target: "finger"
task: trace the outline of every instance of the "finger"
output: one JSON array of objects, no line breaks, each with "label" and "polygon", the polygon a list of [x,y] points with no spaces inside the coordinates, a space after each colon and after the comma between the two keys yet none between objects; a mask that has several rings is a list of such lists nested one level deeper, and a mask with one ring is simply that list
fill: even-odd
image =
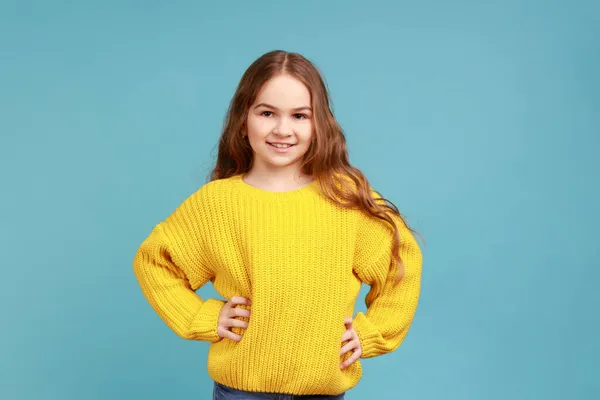
[{"label": "finger", "polygon": [[346,317],[344,321],[344,324],[347,325],[351,325],[352,323],[352,318],[350,317]]},{"label": "finger", "polygon": [[219,336],[223,338],[228,338],[238,342],[241,340],[242,336],[234,333],[224,328],[220,327],[219,327],[217,331]]},{"label": "finger", "polygon": [[229,315],[231,316],[250,317],[251,312],[248,310],[241,308],[239,308],[235,307],[230,310]]},{"label": "finger", "polygon": [[234,327],[247,328],[248,326],[248,322],[240,320],[234,319],[228,319],[225,323],[226,326],[230,327]]},{"label": "finger", "polygon": [[230,298],[230,303],[233,305],[239,304],[243,304],[245,299],[243,297],[239,296],[232,296],[231,300]]},{"label": "finger", "polygon": [[354,362],[359,358],[360,354],[359,352],[354,352],[348,359],[343,362],[340,366],[341,369],[344,369],[350,365]]},{"label": "finger", "polygon": [[342,336],[341,342],[342,342],[353,339],[352,334],[352,332],[348,330],[346,330]]},{"label": "finger", "polygon": [[222,338],[228,337],[227,336],[227,332],[228,332],[226,328],[221,325],[219,325],[217,329],[217,335]]},{"label": "finger", "polygon": [[230,301],[231,303],[236,304],[243,304],[250,305],[251,303],[250,299],[245,298],[240,296],[233,296]]},{"label": "finger", "polygon": [[351,319],[349,320],[345,320],[345,324],[346,330],[352,330],[354,329],[352,324],[352,320]]},{"label": "finger", "polygon": [[354,341],[352,341],[348,343],[341,347],[340,351],[340,355],[343,355],[354,348],[355,348],[356,344]]},{"label": "finger", "polygon": [[243,336],[234,333],[230,331],[226,331],[226,337],[227,337],[237,342],[241,341],[242,337]]}]

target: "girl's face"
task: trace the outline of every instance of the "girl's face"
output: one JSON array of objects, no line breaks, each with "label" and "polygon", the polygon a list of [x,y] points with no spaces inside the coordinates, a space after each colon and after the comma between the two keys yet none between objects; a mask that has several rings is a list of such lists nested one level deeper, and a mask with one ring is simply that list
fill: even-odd
[{"label": "girl's face", "polygon": [[[247,119],[247,133],[254,155],[253,169],[257,169],[261,171],[269,171],[285,169],[295,170],[300,168],[303,156],[309,147],[313,133],[313,125],[310,92],[302,82],[286,74],[282,74],[274,77],[266,82],[259,92],[254,103],[250,107]],[[291,144],[291,147],[283,148],[274,147],[276,143]]]}]

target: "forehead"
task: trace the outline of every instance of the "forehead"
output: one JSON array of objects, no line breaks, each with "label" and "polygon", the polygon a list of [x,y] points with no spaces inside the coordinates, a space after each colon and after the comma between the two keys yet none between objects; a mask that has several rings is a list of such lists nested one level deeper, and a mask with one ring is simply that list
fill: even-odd
[{"label": "forehead", "polygon": [[309,90],[302,82],[295,78],[288,75],[279,75],[272,78],[265,83],[259,92],[254,104],[261,103],[267,103],[282,109],[289,108],[295,108],[311,105],[311,98]]}]

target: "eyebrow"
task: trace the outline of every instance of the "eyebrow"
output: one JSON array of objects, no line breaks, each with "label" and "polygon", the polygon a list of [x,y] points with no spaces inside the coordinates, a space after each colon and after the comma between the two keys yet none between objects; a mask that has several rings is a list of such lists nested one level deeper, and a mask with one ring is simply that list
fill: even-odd
[{"label": "eyebrow", "polygon": [[[265,103],[260,103],[254,107],[255,109],[261,107],[265,107],[273,109],[278,110],[278,108],[269,104]],[[312,111],[311,107],[305,106],[301,106],[303,107],[298,107],[291,110],[296,111],[307,110]]]}]

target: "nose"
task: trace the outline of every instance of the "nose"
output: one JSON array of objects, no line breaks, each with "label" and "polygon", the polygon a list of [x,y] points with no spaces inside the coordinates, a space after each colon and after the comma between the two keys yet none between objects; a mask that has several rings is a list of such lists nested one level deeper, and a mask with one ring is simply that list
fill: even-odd
[{"label": "nose", "polygon": [[276,125],[274,127],[273,132],[274,134],[283,135],[288,135],[292,133],[291,123],[290,123],[286,117],[280,117],[282,118],[278,118]]}]

